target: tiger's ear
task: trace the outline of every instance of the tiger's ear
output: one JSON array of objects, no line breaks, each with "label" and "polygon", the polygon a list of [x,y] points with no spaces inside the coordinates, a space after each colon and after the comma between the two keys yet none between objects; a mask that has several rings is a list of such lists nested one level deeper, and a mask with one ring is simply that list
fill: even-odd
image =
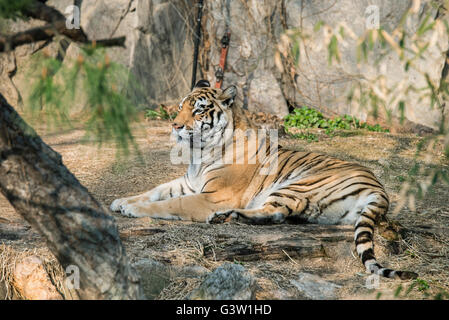
[{"label": "tiger's ear", "polygon": [[200,80],[195,84],[194,88],[197,88],[210,87],[210,84],[208,80],[201,79],[203,80]]},{"label": "tiger's ear", "polygon": [[223,91],[219,98],[225,106],[231,106],[237,93],[237,90],[236,86],[231,86],[223,90]]}]

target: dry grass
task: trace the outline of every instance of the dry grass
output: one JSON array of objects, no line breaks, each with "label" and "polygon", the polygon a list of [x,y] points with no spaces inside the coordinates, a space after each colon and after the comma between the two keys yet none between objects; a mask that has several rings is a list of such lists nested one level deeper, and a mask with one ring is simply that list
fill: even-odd
[{"label": "dry grass", "polygon": [[[79,143],[83,130],[74,130],[56,134],[44,134],[44,140],[63,155],[64,163],[93,194],[97,199],[108,206],[113,199],[140,193],[183,174],[186,166],[173,166],[169,160],[170,143],[169,138],[170,129],[167,121],[152,121],[139,124],[136,128],[136,138],[143,155],[143,162],[132,156],[124,162],[115,159],[115,148],[107,147],[100,150],[90,145],[83,145]],[[392,243],[376,233],[376,251],[379,261],[390,267],[418,272],[421,278],[429,284],[429,289],[419,291],[415,286],[408,295],[400,294],[401,299],[419,299],[432,298],[442,290],[449,291],[449,196],[446,185],[437,184],[425,199],[418,200],[415,212],[406,207],[390,218],[402,225],[402,239]],[[204,248],[219,248],[228,238],[243,238],[260,232],[260,226],[228,225],[214,225],[154,220],[150,218],[131,219],[114,214],[128,255],[133,263],[144,258],[150,258],[175,266],[200,265],[212,271],[222,262],[203,256]],[[286,256],[283,261],[262,261],[242,263],[256,278],[259,289],[256,294],[257,299],[279,299],[298,298],[290,281],[295,278],[298,272],[312,272],[343,286],[338,292],[339,299],[375,299],[380,291],[382,298],[395,298],[394,293],[399,285],[409,288],[414,282],[404,282],[382,279],[379,291],[365,288],[366,275],[358,258],[349,254],[336,260],[331,258],[293,259]],[[294,149],[321,152],[344,159],[358,162],[371,168],[385,185],[392,200],[397,202],[401,183],[411,166],[419,137],[405,134],[400,135],[359,131],[331,137],[324,136],[317,142],[309,143],[284,137],[280,144]],[[160,294],[159,299],[178,299],[186,297],[202,279],[173,277],[170,284]],[[42,239],[37,236],[26,239],[2,240],[8,251],[34,250],[43,246]],[[5,224],[27,225],[2,197],[0,201],[0,210]],[[448,167],[439,150],[433,150],[430,159],[420,159],[427,167]],[[4,270],[8,270],[15,259],[5,253],[0,258]],[[144,233],[142,230],[151,228],[161,231]],[[7,271],[2,271],[2,277],[8,281]]]},{"label": "dry grass", "polygon": [[157,300],[181,300],[186,299],[191,292],[202,283],[200,278],[174,278],[171,282],[167,287],[165,287],[157,298]]}]

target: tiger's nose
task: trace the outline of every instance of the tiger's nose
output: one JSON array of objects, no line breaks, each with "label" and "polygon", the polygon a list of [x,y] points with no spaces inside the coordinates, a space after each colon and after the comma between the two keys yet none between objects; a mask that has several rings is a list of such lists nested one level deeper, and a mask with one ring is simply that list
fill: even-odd
[{"label": "tiger's nose", "polygon": [[174,122],[172,125],[174,129],[179,130],[183,128],[184,126],[184,125]]}]

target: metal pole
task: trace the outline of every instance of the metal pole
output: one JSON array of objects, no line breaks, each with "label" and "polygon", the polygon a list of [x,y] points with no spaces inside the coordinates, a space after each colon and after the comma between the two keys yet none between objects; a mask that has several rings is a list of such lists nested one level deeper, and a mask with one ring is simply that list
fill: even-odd
[{"label": "metal pole", "polygon": [[196,81],[197,64],[198,58],[198,53],[201,36],[201,20],[202,16],[203,0],[198,0],[198,4],[197,23],[196,30],[194,47],[193,66],[192,75],[191,90],[194,88]]}]

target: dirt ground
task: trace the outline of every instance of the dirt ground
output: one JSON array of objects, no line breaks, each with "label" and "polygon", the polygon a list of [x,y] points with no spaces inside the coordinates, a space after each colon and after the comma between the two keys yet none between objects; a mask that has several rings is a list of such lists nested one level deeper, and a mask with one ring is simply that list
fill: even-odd
[{"label": "dirt ground", "polygon": [[[419,275],[419,281],[405,281],[381,279],[379,289],[369,289],[364,285],[368,276],[358,258],[349,253],[338,258],[324,257],[304,259],[287,257],[283,259],[241,262],[257,280],[258,289],[256,295],[257,299],[301,299],[291,282],[300,271],[318,275],[341,286],[337,292],[338,299],[433,299],[442,292],[449,292],[449,194],[445,185],[439,183],[422,199],[418,199],[415,212],[406,206],[396,215],[391,214],[390,219],[400,224],[402,239],[391,242],[376,233],[376,252],[379,262],[395,269],[416,271]],[[136,127],[135,135],[142,154],[142,160],[133,155],[124,161],[116,159],[114,147],[97,147],[80,143],[84,133],[80,128],[54,133],[38,132],[47,143],[63,156],[64,163],[90,191],[96,198],[107,206],[116,198],[138,194],[183,174],[186,167],[172,165],[169,160],[169,154],[172,143],[170,139],[170,126],[168,122],[154,120],[149,122],[143,121]],[[172,266],[200,265],[211,271],[222,263],[204,255],[205,247],[219,247],[223,242],[223,238],[244,238],[251,234],[263,232],[265,226],[249,226],[237,224],[213,225],[194,223],[154,220],[150,218],[133,219],[114,214],[128,255],[133,263],[148,257]],[[385,185],[394,206],[399,197],[399,191],[413,163],[416,147],[420,139],[414,135],[379,133],[358,131],[341,133],[334,137],[320,136],[319,141],[311,143],[284,137],[280,140],[282,145],[293,149],[319,152],[360,163],[372,169]],[[43,255],[48,253],[41,238],[36,233],[32,237],[20,238],[0,238],[0,252],[2,244],[17,252],[37,252]],[[174,277],[158,297],[162,299],[183,298],[202,280]],[[14,211],[5,199],[0,197],[0,222],[21,228],[28,225]],[[419,159],[427,167],[447,168],[448,164],[444,159],[441,150],[437,149]],[[149,227],[153,232],[145,232]],[[398,287],[404,288],[398,293]]]}]

